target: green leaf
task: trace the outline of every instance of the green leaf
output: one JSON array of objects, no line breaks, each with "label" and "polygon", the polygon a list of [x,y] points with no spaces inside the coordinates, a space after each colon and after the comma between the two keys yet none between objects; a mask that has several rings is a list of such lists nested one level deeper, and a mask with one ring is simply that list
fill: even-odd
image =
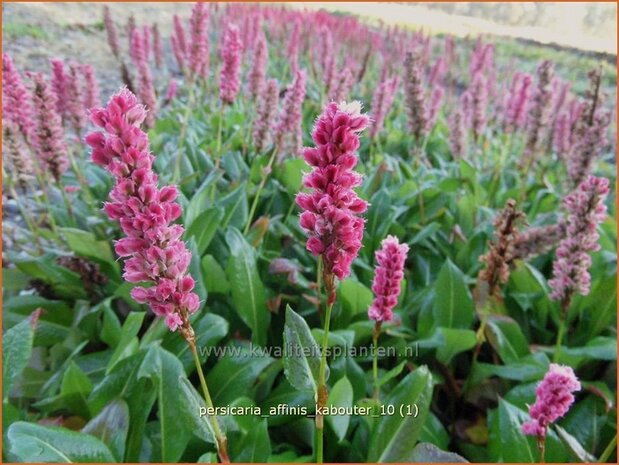
[{"label": "green leaf", "polygon": [[196,242],[196,245],[199,256],[202,256],[207,249],[221,223],[224,215],[222,210],[220,208],[212,207],[202,212],[191,224],[187,229],[185,233],[185,238],[193,237]]},{"label": "green leaf", "polygon": [[463,273],[448,259],[441,268],[434,286],[434,298],[433,305],[434,327],[459,328],[468,329],[473,321],[474,317],[474,304],[470,293],[465,283]]},{"label": "green leaf", "polygon": [[263,353],[254,355],[249,351],[242,347],[228,346],[226,353],[210,371],[206,377],[214,405],[226,405],[230,403],[239,396],[246,396],[258,377],[274,360]]},{"label": "green leaf", "polygon": [[[406,462],[412,453],[428,414],[433,389],[432,376],[426,366],[421,366],[401,381],[384,403],[395,407],[396,414],[382,416],[371,433],[368,457],[368,462]],[[408,416],[401,417],[399,414],[400,406],[417,406],[418,417]]]},{"label": "green leaf", "polygon": [[132,354],[133,349],[137,347],[137,339],[136,337],[140,329],[145,316],[145,312],[130,312],[123,325],[120,340],[113,354],[106,370],[106,374],[109,374],[113,367],[123,358]]},{"label": "green leaf", "polygon": [[60,391],[60,395],[65,398],[65,402],[70,409],[81,416],[86,418],[90,417],[90,413],[87,401],[88,396],[91,392],[93,387],[92,383],[86,374],[76,365],[74,361],[71,361],[66,370],[63,377]]},{"label": "green leaf", "polygon": [[344,311],[345,312],[352,316],[359,313],[366,313],[373,300],[373,292],[360,282],[353,279],[346,279],[339,284],[338,297]]},{"label": "green leaf", "polygon": [[[286,307],[286,317],[283,336],[284,352],[284,372],[286,377],[292,386],[299,390],[309,390],[315,393],[317,392],[318,380],[320,364],[320,355],[321,351],[319,346],[314,339],[308,326],[305,320],[288,306]],[[328,366],[326,369],[325,379],[328,379]]]},{"label": "green leaf", "polygon": [[557,432],[560,439],[571,455],[573,457],[579,462],[584,463],[593,463],[598,461],[596,457],[587,452],[584,448],[578,441],[578,440],[558,425],[555,425],[554,428]]},{"label": "green leaf", "polygon": [[429,338],[423,339],[418,341],[414,341],[411,345],[417,345],[420,349],[437,348],[436,355],[438,360],[445,364],[449,364],[453,357],[458,354],[474,347],[477,341],[474,331],[466,329],[455,329],[438,327]]},{"label": "green leaf", "polygon": [[564,353],[571,356],[583,357],[589,359],[614,361],[617,357],[617,342],[616,338],[598,336],[591,340],[583,347],[578,347],[562,348],[562,354]]},{"label": "green leaf", "polygon": [[208,416],[201,416],[200,410],[206,407],[203,399],[186,377],[183,376],[179,378],[179,384],[183,407],[182,413],[191,428],[192,433],[204,441],[210,443],[214,443],[214,435],[210,421]]},{"label": "green leaf", "polygon": [[178,413],[182,411],[184,403],[178,391],[178,379],[185,376],[182,364],[174,355],[159,347],[153,346],[148,352],[141,365],[138,374],[138,378],[149,378],[155,385],[157,390],[159,426],[161,446],[161,457],[163,462],[175,462],[179,460],[189,440],[188,425],[184,418]]},{"label": "green leaf", "polygon": [[137,462],[140,456],[144,439],[144,433],[146,422],[156,398],[157,393],[154,384],[148,379],[138,377],[138,372],[147,353],[144,349],[118,362],[108,375],[103,378],[100,383],[96,385],[90,397],[90,403],[92,412],[98,412],[108,403],[119,397],[126,400],[129,410],[130,422],[124,461],[129,462]]},{"label": "green leaf", "polygon": [[286,188],[289,193],[296,194],[302,188],[302,183],[303,173],[309,171],[309,168],[306,162],[301,158],[287,158],[284,162],[281,170],[277,170],[277,178]]},{"label": "green leaf", "polygon": [[266,463],[271,453],[271,446],[266,419],[262,419],[244,436],[241,443],[242,449],[233,457],[235,462],[246,463]]},{"label": "green leaf", "polygon": [[504,364],[509,364],[517,361],[521,358],[530,354],[529,344],[516,321],[506,316],[494,315],[489,315],[486,333],[489,342],[499,355]]},{"label": "green leaf", "polygon": [[[193,322],[193,327],[196,339],[196,345],[200,354],[203,348],[213,347],[227,335],[229,326],[228,322],[221,316],[211,313],[203,313],[201,317]],[[167,331],[162,343],[163,348],[176,355],[182,363],[187,373],[191,373],[195,369],[193,355],[187,342],[175,332]]]},{"label": "green leaf", "polygon": [[129,425],[129,410],[125,401],[119,399],[114,401],[108,405],[95,417],[86,424],[82,430],[82,432],[98,438],[106,444],[118,462],[122,462],[125,451],[125,445],[128,433]]},{"label": "green leaf", "polygon": [[252,340],[256,345],[265,346],[267,338],[267,330],[270,320],[270,316],[266,304],[267,297],[263,284],[260,279],[257,267],[255,254],[253,249],[246,241],[240,232],[235,228],[229,228],[226,234],[226,241],[230,249],[230,255],[226,272],[230,284],[233,303],[240,317],[252,329]]},{"label": "green leaf", "polygon": [[533,445],[535,440],[524,435],[521,430],[522,424],[529,419],[527,413],[519,409],[503,399],[499,399],[499,405],[496,413],[495,424],[490,426],[489,440],[488,449],[493,460],[504,462],[512,462],[529,463],[536,462],[539,458],[539,453]]},{"label": "green leaf", "polygon": [[204,277],[204,283],[209,294],[210,293],[227,294],[230,290],[230,284],[222,267],[212,255],[205,255],[202,259],[201,263],[202,273]]},{"label": "green leaf", "polygon": [[416,463],[469,463],[466,459],[455,453],[443,451],[433,444],[427,443],[419,443],[412,452],[409,461]]},{"label": "green leaf", "polygon": [[[328,397],[327,406],[331,405],[337,407],[352,407],[353,403],[353,389],[351,384],[347,377],[344,376],[334,385]],[[350,415],[330,415],[326,417],[327,423],[329,423],[341,443],[346,436],[350,422]]]},{"label": "green leaf", "polygon": [[2,376],[3,392],[4,396],[3,401],[7,401],[11,390],[11,386],[27,365],[31,356],[34,336],[34,332],[29,318],[26,319],[6,331],[2,337],[2,365],[3,369]]},{"label": "green leaf", "polygon": [[79,229],[71,228],[59,228],[69,247],[76,255],[93,259],[108,266],[111,271],[118,273],[118,264],[115,259],[109,240],[98,240],[93,233]]},{"label": "green leaf", "polygon": [[75,432],[60,427],[49,427],[23,422],[17,422],[10,426],[8,433],[9,453],[22,462],[59,462],[68,463],[77,462],[88,463],[105,462],[109,463],[115,461],[113,455],[105,444],[98,439],[87,434]]},{"label": "green leaf", "polygon": [[205,302],[208,297],[202,274],[201,263],[195,239],[192,236],[186,243],[188,249],[191,253],[191,260],[188,269],[189,272],[193,277],[195,281],[195,286],[193,291],[197,294],[201,302]]}]

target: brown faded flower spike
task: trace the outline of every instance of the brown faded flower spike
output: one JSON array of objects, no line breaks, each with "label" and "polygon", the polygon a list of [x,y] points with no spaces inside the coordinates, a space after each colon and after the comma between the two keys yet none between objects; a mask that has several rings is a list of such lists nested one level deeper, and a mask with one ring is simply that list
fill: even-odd
[{"label": "brown faded flower spike", "polygon": [[[505,207],[499,214],[495,220],[494,224],[495,228],[495,240],[491,242],[488,252],[480,257],[480,261],[484,263],[485,267],[478,273],[478,291],[485,288],[485,296],[500,297],[499,292],[499,285],[508,281],[510,269],[508,263],[512,260],[511,253],[512,246],[518,236],[517,225],[525,219],[525,214],[517,209],[515,200],[509,199],[506,203]],[[479,295],[476,297],[484,297]]]}]

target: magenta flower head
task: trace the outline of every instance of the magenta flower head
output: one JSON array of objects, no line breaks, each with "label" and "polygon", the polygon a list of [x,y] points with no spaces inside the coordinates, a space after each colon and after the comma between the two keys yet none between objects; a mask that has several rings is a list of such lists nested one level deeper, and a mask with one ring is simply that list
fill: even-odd
[{"label": "magenta flower head", "polygon": [[550,364],[549,370],[544,377],[536,389],[536,402],[529,409],[531,420],[522,425],[523,434],[536,436],[539,438],[545,438],[549,425],[565,415],[569,410],[574,401],[574,397],[572,393],[581,390],[581,385],[574,372],[571,367],[554,364]]},{"label": "magenta flower head", "polygon": [[185,339],[191,330],[189,315],[197,311],[200,305],[198,296],[193,290],[195,282],[188,272],[191,255],[181,238],[184,231],[182,225],[170,224],[181,216],[182,211],[175,199],[178,194],[176,186],[157,187],[158,179],[152,167],[154,158],[149,149],[148,137],[140,128],[147,115],[145,107],[139,104],[135,96],[126,89],[122,89],[112,97],[105,108],[93,109],[90,114],[92,122],[97,126],[103,128],[104,132],[92,132],[85,139],[92,148],[92,161],[102,166],[115,177],[116,183],[104,208],[110,219],[118,221],[126,237],[117,241],[115,245],[116,254],[125,259],[123,278],[129,282],[135,283],[148,282],[152,287],[135,287],[130,293],[137,302],[148,304],[156,315],[163,318],[170,330],[174,331],[179,328]]},{"label": "magenta flower head", "polygon": [[279,95],[279,87],[276,80],[270,78],[266,84],[266,89],[262,94],[258,103],[257,110],[257,117],[254,122],[253,135],[253,139],[255,148],[258,153],[262,153],[271,142],[271,134],[275,118],[277,111]]},{"label": "magenta flower head", "polygon": [[284,153],[289,153],[296,157],[301,153],[302,139],[302,105],[305,99],[306,91],[306,72],[303,70],[298,70],[295,76],[293,83],[287,87],[286,92],[275,128],[275,143],[279,149],[278,157],[282,157]]},{"label": "magenta flower head", "polygon": [[334,275],[341,280],[349,276],[351,265],[362,245],[364,221],[359,215],[367,210],[367,202],[358,197],[353,188],[361,184],[363,178],[353,170],[358,161],[357,150],[360,144],[359,135],[369,124],[369,118],[361,112],[361,104],[357,102],[337,104],[333,102],[328,104],[316,122],[313,133],[315,147],[304,149],[303,154],[305,160],[314,170],[304,177],[304,186],[312,190],[312,193],[299,193],[296,198],[296,202],[303,211],[300,217],[300,226],[308,232],[307,249],[315,255],[323,256],[325,275]]},{"label": "magenta flower head", "polygon": [[151,28],[152,28],[153,44],[153,52],[155,59],[155,63],[158,70],[162,66],[164,58],[163,53],[163,49],[161,40],[161,36],[158,25],[157,23],[154,23]]},{"label": "magenta flower head", "polygon": [[84,102],[84,107],[88,109],[100,106],[99,89],[95,74],[94,69],[91,65],[85,63],[81,68],[85,83]]},{"label": "magenta flower head", "polygon": [[164,104],[169,104],[176,96],[178,89],[178,84],[177,80],[172,78],[169,82],[166,92],[164,100]]},{"label": "magenta flower head", "polygon": [[508,130],[524,128],[532,94],[533,77],[528,74],[518,72],[514,76],[507,103],[505,110],[505,123]]},{"label": "magenta flower head", "polygon": [[552,299],[561,301],[564,313],[574,293],[585,295],[589,294],[590,282],[590,276],[588,270],[591,264],[590,252],[599,250],[597,226],[606,219],[606,208],[604,201],[609,191],[609,179],[590,176],[577,187],[578,188],[564,199],[564,206],[568,213],[566,235],[557,248],[555,260],[553,264],[553,278],[548,282],[552,290],[550,295]]},{"label": "magenta flower head", "polygon": [[66,117],[68,92],[67,88],[69,79],[65,72],[64,63],[61,59],[51,59],[50,61],[52,68],[51,82],[53,90],[57,97],[57,112],[64,118]]},{"label": "magenta flower head", "polygon": [[150,68],[148,64],[144,48],[144,42],[137,29],[133,31],[131,43],[131,54],[138,72],[139,78],[138,94],[141,101],[147,107],[148,111],[145,122],[147,127],[153,127],[155,120],[155,113],[157,104],[157,100]]},{"label": "magenta flower head", "polygon": [[80,136],[87,123],[87,116],[84,104],[84,98],[83,87],[81,82],[82,72],[81,66],[75,62],[69,63],[69,70],[66,91],[66,105],[67,117],[77,135]]},{"label": "magenta flower head", "polygon": [[196,76],[202,76],[206,74],[206,68],[208,67],[209,47],[207,30],[209,17],[206,5],[202,2],[196,2],[193,7],[190,22],[190,28],[191,38],[189,54],[189,68],[191,78],[195,79]]},{"label": "magenta flower head", "polygon": [[375,256],[377,265],[372,286],[372,290],[375,296],[372,304],[369,308],[368,313],[369,318],[377,322],[390,321],[393,319],[393,309],[397,304],[398,297],[400,293],[401,282],[403,278],[403,274],[404,266],[409,248],[408,244],[400,244],[397,237],[389,235],[382,241],[380,250],[376,251]]},{"label": "magenta flower head", "polygon": [[385,77],[384,76],[381,80],[374,93],[372,103],[372,125],[370,128],[370,137],[373,139],[379,135],[383,128],[385,119],[388,114],[393,102],[399,81],[397,76],[390,78]]},{"label": "magenta flower head", "polygon": [[117,33],[116,28],[111,15],[109,7],[106,4],[103,8],[103,20],[107,35],[107,40],[111,50],[114,56],[118,59],[120,56],[120,52]]},{"label": "magenta flower head", "polygon": [[32,145],[42,166],[47,170],[55,180],[59,181],[61,176],[69,167],[68,153],[63,131],[61,118],[57,111],[56,96],[42,74],[38,73],[32,75],[34,86],[32,100],[33,105],[36,110],[35,116],[36,122],[36,127],[33,133]]},{"label": "magenta flower head", "polygon": [[3,74],[3,118],[15,124],[28,142],[32,142],[34,126],[33,119],[33,110],[29,100],[28,93],[12,60],[8,54],[3,53],[3,64],[2,68]]},{"label": "magenta flower head", "polygon": [[223,40],[223,46],[221,52],[221,56],[223,64],[220,74],[220,99],[227,104],[232,104],[238,93],[240,88],[240,73],[241,57],[243,49],[238,28],[236,25],[229,23],[226,28]]},{"label": "magenta flower head", "polygon": [[254,47],[253,61],[251,70],[249,74],[249,94],[255,99],[264,92],[265,84],[266,68],[268,60],[268,50],[265,36],[263,31],[259,30],[257,37],[257,42]]}]

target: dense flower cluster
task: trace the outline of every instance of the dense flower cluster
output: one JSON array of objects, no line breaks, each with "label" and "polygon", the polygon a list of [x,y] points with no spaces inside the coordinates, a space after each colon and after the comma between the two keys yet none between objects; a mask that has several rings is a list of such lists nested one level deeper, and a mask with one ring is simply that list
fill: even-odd
[{"label": "dense flower cluster", "polygon": [[399,81],[398,76],[388,78],[385,74],[383,76],[374,93],[372,103],[372,125],[370,128],[370,136],[372,139],[378,136],[383,128],[385,119],[388,114],[393,102]]},{"label": "dense flower cluster", "polygon": [[261,98],[258,105],[256,121],[254,121],[253,138],[255,148],[258,153],[262,153],[271,142],[271,134],[277,110],[279,88],[276,80],[270,78],[266,84],[266,89],[262,94]]},{"label": "dense flower cluster", "polygon": [[34,86],[32,100],[33,105],[36,111],[35,115],[36,125],[33,134],[32,144],[38,159],[42,166],[57,182],[69,166],[67,148],[62,127],[62,120],[57,111],[57,98],[42,74],[37,73],[32,76]]},{"label": "dense flower cluster", "polygon": [[275,142],[278,148],[280,157],[287,153],[296,156],[300,153],[302,144],[302,106],[306,93],[306,72],[300,69],[296,74],[293,83],[288,86],[275,127]]},{"label": "dense flower cluster", "polygon": [[116,178],[116,183],[104,208],[110,218],[118,221],[126,237],[116,242],[115,249],[117,254],[126,259],[123,277],[131,283],[152,282],[152,287],[135,287],[130,294],[138,303],[147,303],[156,315],[164,318],[167,325],[173,331],[180,327],[182,331],[189,331],[188,315],[198,310],[200,303],[197,294],[193,292],[194,280],[188,273],[191,255],[182,241],[183,227],[171,223],[182,215],[181,208],[175,200],[178,194],[176,186],[157,187],[158,178],[152,167],[154,157],[149,151],[148,137],[140,128],[146,117],[146,110],[128,90],[124,89],[113,96],[105,108],[94,109],[91,113],[91,121],[106,132],[93,132],[87,136],[86,141],[92,148],[92,161],[104,167]]},{"label": "dense flower cluster", "polygon": [[377,264],[372,285],[372,290],[375,296],[372,304],[369,308],[368,313],[369,318],[378,322],[389,321],[393,319],[393,309],[396,305],[400,291],[403,275],[404,266],[409,248],[408,244],[400,244],[397,237],[389,235],[381,243],[381,248],[375,254]]},{"label": "dense flower cluster", "polygon": [[208,22],[209,17],[206,5],[202,2],[196,2],[192,10],[192,14],[190,18],[190,28],[191,38],[189,52],[189,65],[190,77],[194,79],[197,76],[205,77],[208,69],[209,61]]},{"label": "dense flower cluster", "polygon": [[461,158],[465,156],[467,148],[467,137],[465,115],[463,110],[461,107],[455,109],[448,119],[449,131],[449,144],[453,158]]},{"label": "dense flower cluster", "polygon": [[591,172],[593,162],[602,150],[606,143],[606,132],[611,120],[610,114],[602,108],[601,82],[601,73],[598,69],[589,74],[591,86],[587,93],[587,100],[580,108],[579,114],[573,124],[572,142],[567,156],[567,165],[570,182],[570,187],[577,187]]},{"label": "dense flower cluster", "polygon": [[305,160],[314,170],[304,178],[304,186],[314,191],[310,193],[299,193],[295,200],[303,211],[300,217],[300,224],[308,233],[307,249],[315,255],[323,255],[325,274],[332,274],[342,280],[350,274],[350,267],[362,245],[364,221],[359,215],[366,211],[368,203],[358,197],[353,188],[361,184],[362,177],[353,170],[358,161],[359,133],[369,125],[369,118],[361,112],[361,106],[359,102],[351,103],[329,103],[317,121],[313,133],[313,140],[317,147],[304,149],[303,154]]},{"label": "dense flower cluster", "polygon": [[571,367],[551,363],[548,371],[536,389],[536,402],[529,409],[531,420],[522,425],[523,434],[535,436],[542,438],[546,436],[549,425],[565,415],[569,410],[574,401],[574,397],[573,392],[581,390],[581,385],[579,381]]},{"label": "dense flower cluster", "polygon": [[531,227],[519,233],[513,244],[511,254],[511,260],[528,260],[536,256],[540,255],[549,251],[553,248],[565,237],[566,231],[566,222],[562,220],[555,224],[537,227]]},{"label": "dense flower cluster", "polygon": [[551,116],[553,92],[552,91],[552,81],[554,74],[554,68],[552,62],[545,60],[539,66],[537,72],[538,78],[537,85],[527,123],[527,136],[524,155],[525,164],[529,165],[535,161],[536,155],[543,143],[548,130]]},{"label": "dense flower cluster", "polygon": [[3,121],[3,135],[2,139],[3,155],[7,156],[10,171],[16,185],[25,190],[33,178],[33,167],[31,159],[24,147],[18,127],[13,122],[7,121]]},{"label": "dense flower cluster", "polygon": [[264,92],[265,84],[266,68],[268,60],[268,49],[266,39],[264,33],[261,29],[258,34],[256,43],[254,46],[254,51],[252,67],[248,77],[249,83],[249,94],[255,99]]},{"label": "dense flower cluster", "polygon": [[160,32],[159,29],[158,24],[154,23],[152,26],[153,46],[153,50],[155,61],[156,66],[158,69],[161,68],[164,60],[163,49]]},{"label": "dense flower cluster", "polygon": [[533,77],[527,73],[517,72],[513,78],[512,84],[505,107],[505,114],[504,125],[506,130],[523,129],[526,123],[526,118],[528,113],[532,92]]},{"label": "dense flower cluster", "polygon": [[408,113],[410,129],[415,139],[420,140],[426,133],[428,123],[422,79],[423,75],[421,59],[418,55],[412,53],[408,53],[405,60],[405,68],[406,72],[404,84],[406,101]]},{"label": "dense flower cluster", "polygon": [[103,9],[103,20],[107,35],[107,40],[111,50],[114,56],[118,59],[120,58],[120,50],[118,41],[118,37],[115,25],[112,18],[109,7],[106,4]]},{"label": "dense flower cluster", "polygon": [[566,231],[566,235],[557,248],[555,260],[553,264],[553,278],[548,282],[552,290],[550,297],[555,300],[560,300],[566,306],[574,293],[585,295],[589,293],[590,281],[589,268],[591,264],[590,252],[599,250],[597,226],[606,219],[606,208],[604,201],[609,191],[609,183],[607,179],[590,176],[578,186],[579,187],[564,199],[564,206],[568,213]]},{"label": "dense flower cluster", "polygon": [[67,120],[71,125],[78,136],[81,136],[82,132],[86,126],[87,122],[87,114],[84,105],[84,96],[83,87],[81,82],[82,70],[80,65],[74,61],[69,64],[69,71],[67,75],[67,83],[65,96],[66,100],[65,104]]},{"label": "dense flower cluster", "polygon": [[240,89],[240,70],[242,50],[243,46],[240,39],[239,30],[236,25],[229,23],[224,34],[223,44],[221,52],[222,66],[220,73],[220,98],[224,104],[232,104],[234,101]]},{"label": "dense flower cluster", "polygon": [[99,87],[95,75],[94,68],[90,64],[86,64],[81,67],[84,79],[85,85],[84,99],[83,104],[86,109],[88,109],[100,106]]},{"label": "dense flower cluster", "polygon": [[478,275],[478,285],[483,283],[488,295],[498,297],[499,289],[499,284],[506,283],[509,277],[510,268],[508,264],[512,261],[512,246],[517,239],[518,235],[518,228],[519,224],[525,217],[524,213],[520,211],[516,208],[516,203],[513,199],[509,199],[504,208],[497,216],[494,222],[495,232],[495,239],[490,245],[488,252],[480,257],[480,261],[485,265]]},{"label": "dense flower cluster", "polygon": [[3,53],[3,64],[2,68],[3,88],[3,118],[14,123],[19,129],[28,142],[31,142],[34,126],[33,119],[33,111],[29,100],[28,93],[12,60],[8,54]]},{"label": "dense flower cluster", "polygon": [[145,121],[146,126],[150,128],[154,125],[157,102],[152,76],[149,65],[147,61],[146,51],[144,48],[144,42],[138,30],[134,30],[131,42],[131,55],[138,71],[139,81],[138,94],[141,102],[146,106],[148,110]]}]

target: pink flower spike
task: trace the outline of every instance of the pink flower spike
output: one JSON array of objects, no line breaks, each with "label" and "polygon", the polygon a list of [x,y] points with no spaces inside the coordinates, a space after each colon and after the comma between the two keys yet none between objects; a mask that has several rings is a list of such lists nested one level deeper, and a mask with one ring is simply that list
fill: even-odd
[{"label": "pink flower spike", "polygon": [[208,66],[209,50],[209,46],[207,30],[209,17],[206,5],[202,2],[195,2],[190,19],[190,29],[191,39],[189,51],[189,69],[192,80],[197,76],[205,77]]},{"label": "pink flower spike", "polygon": [[564,312],[569,305],[572,297],[576,293],[586,296],[589,292],[591,278],[588,270],[591,264],[590,252],[599,250],[597,226],[606,219],[606,208],[604,201],[609,192],[609,179],[590,176],[563,200],[568,214],[566,236],[560,243],[556,251],[556,257],[553,263],[553,277],[548,283],[552,290],[550,298],[561,301]]},{"label": "pink flower spike", "polygon": [[302,105],[305,99],[306,91],[306,72],[300,69],[296,74],[293,83],[288,86],[281,108],[275,128],[275,142],[278,148],[278,158],[282,158],[283,155],[287,153],[293,156],[300,155],[302,143]]},{"label": "pink flower spike", "polygon": [[119,59],[120,55],[120,51],[118,42],[118,38],[116,28],[111,15],[109,7],[106,4],[103,8],[104,23],[107,34],[107,40],[111,50],[114,56]]},{"label": "pink flower spike", "polygon": [[81,82],[82,72],[82,66],[75,62],[69,63],[69,72],[67,76],[66,99],[66,105],[67,117],[76,134],[80,137],[87,123],[87,116],[84,101],[83,87]]},{"label": "pink flower spike", "polygon": [[91,65],[86,64],[81,67],[85,83],[84,108],[88,109],[100,106],[99,91],[99,87],[96,78],[95,74],[94,69]]},{"label": "pink flower spike", "polygon": [[300,217],[300,226],[308,232],[307,249],[315,255],[323,255],[325,275],[333,275],[342,281],[350,274],[351,265],[362,245],[364,219],[358,216],[366,211],[367,203],[359,197],[353,189],[361,184],[362,176],[352,170],[358,162],[359,134],[369,125],[369,118],[361,112],[361,104],[357,102],[337,104],[333,102],[326,106],[322,114],[316,122],[312,136],[316,146],[304,149],[304,159],[314,170],[304,178],[304,186],[312,190],[310,193],[297,193],[296,202],[303,211]]},{"label": "pink flower spike", "polygon": [[249,92],[253,99],[255,99],[264,92],[265,84],[266,68],[268,60],[268,49],[264,33],[261,28],[258,34],[257,42],[255,45],[252,66],[249,76]]},{"label": "pink flower spike", "polygon": [[396,237],[390,235],[382,241],[380,250],[376,251],[375,255],[377,263],[372,287],[375,297],[368,311],[369,318],[377,322],[390,321],[393,319],[393,309],[397,304],[397,300],[400,293],[401,283],[403,276],[404,266],[409,248],[408,244],[400,244]]},{"label": "pink flower spike", "polygon": [[160,32],[159,33],[159,28],[157,23],[152,24],[153,48],[153,52],[155,59],[156,68],[160,69],[162,66],[164,58]]},{"label": "pink flower spike", "polygon": [[179,329],[184,337],[193,336],[188,317],[199,308],[199,297],[192,291],[194,282],[188,272],[191,255],[181,238],[183,231],[182,226],[172,224],[182,213],[181,208],[176,202],[177,190],[175,186],[158,187],[158,178],[152,167],[154,158],[149,149],[148,137],[139,127],[146,118],[146,109],[128,89],[122,89],[111,98],[106,107],[91,110],[91,120],[95,125],[103,128],[104,132],[93,132],[86,137],[86,142],[92,147],[92,161],[102,166],[114,176],[116,181],[104,209],[110,218],[118,221],[126,237],[116,242],[115,251],[125,260],[123,278],[130,282],[151,282],[151,288],[135,287],[130,294],[139,303],[146,303],[156,315],[163,318],[171,331]]},{"label": "pink flower spike", "polygon": [[220,75],[220,99],[226,104],[232,104],[234,101],[240,89],[240,70],[242,49],[243,49],[238,28],[236,25],[229,23],[225,31],[223,41],[223,45],[221,53],[221,58],[223,63]]},{"label": "pink flower spike", "polygon": [[573,392],[580,391],[581,385],[572,368],[568,366],[564,366],[556,364],[550,364],[548,371],[536,389],[536,401],[533,406],[529,406],[530,421],[526,422],[522,425],[523,434],[535,436],[542,439],[546,436],[549,425],[565,415],[569,410],[574,401]]},{"label": "pink flower spike", "polygon": [[61,176],[69,167],[67,148],[62,127],[62,121],[60,116],[57,112],[56,96],[41,73],[37,73],[32,76],[34,86],[32,100],[33,105],[36,110],[36,128],[33,134],[32,144],[36,154],[41,163],[56,181],[59,181]]},{"label": "pink flower spike", "polygon": [[28,92],[11,58],[7,53],[3,53],[3,64],[2,68],[3,86],[3,118],[13,123],[17,126],[24,137],[29,143],[33,142],[34,132],[33,110],[29,100]]}]

